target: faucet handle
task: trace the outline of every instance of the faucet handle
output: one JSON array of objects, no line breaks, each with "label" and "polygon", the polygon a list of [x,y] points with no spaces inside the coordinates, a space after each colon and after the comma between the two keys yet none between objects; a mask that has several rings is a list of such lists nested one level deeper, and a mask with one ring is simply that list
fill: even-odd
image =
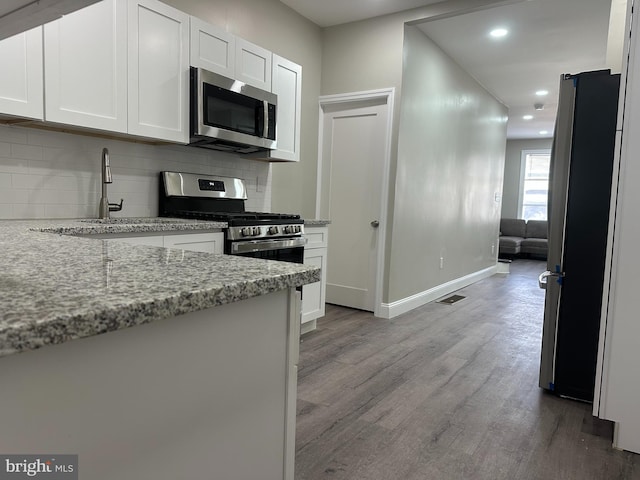
[{"label": "faucet handle", "polygon": [[115,203],[109,203],[108,206],[110,212],[121,211],[123,206],[123,199],[121,199],[119,204]]}]

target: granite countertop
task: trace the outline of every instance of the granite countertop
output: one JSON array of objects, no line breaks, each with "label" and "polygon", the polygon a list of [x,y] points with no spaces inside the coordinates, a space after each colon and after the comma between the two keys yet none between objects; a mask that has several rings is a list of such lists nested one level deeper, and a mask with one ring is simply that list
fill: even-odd
[{"label": "granite countertop", "polygon": [[200,230],[223,229],[228,227],[227,222],[219,222],[160,217],[113,217],[109,219],[92,219],[33,221],[30,229],[67,235],[121,234],[130,233],[163,232],[188,231]]},{"label": "granite countertop", "polygon": [[79,220],[52,220],[16,221],[0,221],[0,357],[49,345],[108,332],[161,319],[238,301],[291,287],[296,287],[320,280],[320,270],[313,266],[155,247],[126,244],[120,241],[72,236],[87,234],[190,230],[202,230],[227,227],[217,222],[176,221],[161,225],[151,222],[98,224]]},{"label": "granite countertop", "polygon": [[304,221],[304,225],[313,226],[323,226],[331,224],[331,220],[315,219],[305,219]]}]

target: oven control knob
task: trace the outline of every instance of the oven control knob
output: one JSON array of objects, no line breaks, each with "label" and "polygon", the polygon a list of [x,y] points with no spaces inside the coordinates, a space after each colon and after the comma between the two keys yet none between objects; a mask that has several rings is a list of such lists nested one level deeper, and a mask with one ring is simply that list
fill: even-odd
[{"label": "oven control knob", "polygon": [[301,231],[301,227],[298,225],[292,227],[292,233],[300,233]]},{"label": "oven control knob", "polygon": [[271,226],[270,228],[269,226],[268,233],[270,235],[274,235],[279,233],[279,230],[277,226]]},{"label": "oven control knob", "polygon": [[261,232],[261,231],[260,227],[253,227],[253,236],[260,236]]},{"label": "oven control knob", "polygon": [[293,233],[292,228],[293,230],[293,227],[288,225],[283,227],[283,234],[288,234]]},{"label": "oven control knob", "polygon": [[244,237],[249,236],[251,236],[251,228],[243,228],[240,230],[240,234]]}]

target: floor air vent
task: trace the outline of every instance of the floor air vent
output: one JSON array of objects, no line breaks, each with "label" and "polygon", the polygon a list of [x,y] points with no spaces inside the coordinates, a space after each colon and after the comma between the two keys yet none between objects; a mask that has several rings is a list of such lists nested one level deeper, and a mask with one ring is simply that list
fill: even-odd
[{"label": "floor air vent", "polygon": [[467,298],[466,297],[459,295],[453,295],[446,298],[437,301],[437,303],[446,304],[450,305],[455,303],[465,298]]}]

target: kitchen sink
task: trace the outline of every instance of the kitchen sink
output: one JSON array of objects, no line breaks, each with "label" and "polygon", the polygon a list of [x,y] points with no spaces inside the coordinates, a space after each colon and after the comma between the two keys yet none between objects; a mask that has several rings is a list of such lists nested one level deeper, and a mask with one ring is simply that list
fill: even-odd
[{"label": "kitchen sink", "polygon": [[85,223],[104,224],[167,224],[182,223],[189,222],[186,220],[173,218],[157,217],[113,217],[115,218],[97,219],[83,219],[79,221]]}]

